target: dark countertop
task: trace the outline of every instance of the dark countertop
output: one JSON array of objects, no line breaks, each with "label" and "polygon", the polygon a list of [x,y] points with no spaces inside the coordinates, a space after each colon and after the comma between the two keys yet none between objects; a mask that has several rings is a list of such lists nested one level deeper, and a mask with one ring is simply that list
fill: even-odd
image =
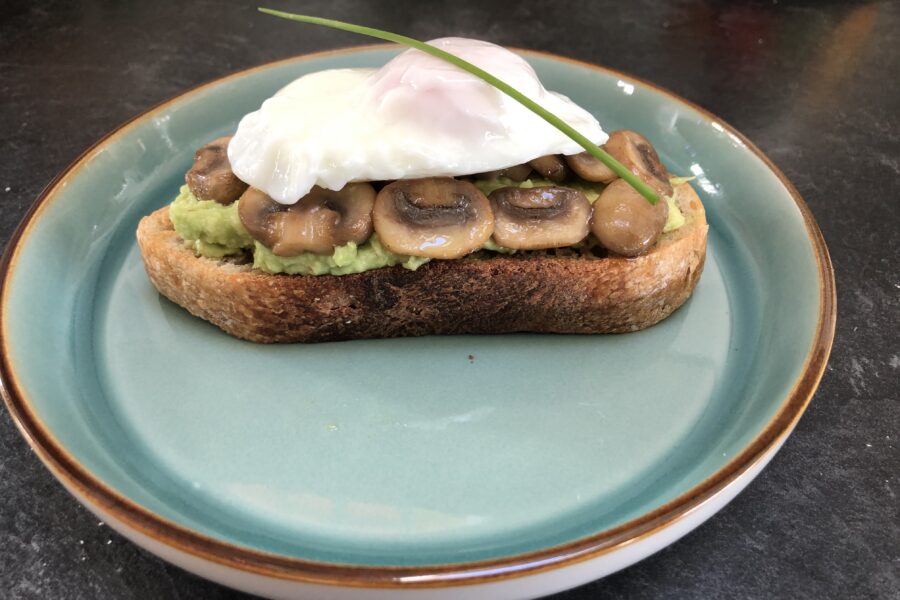
[{"label": "dark countertop", "polygon": [[[723,117],[753,140],[793,181],[817,218],[830,249],[837,276],[839,316],[833,354],[817,395],[783,450],[745,492],[711,520],[674,545],[622,572],[557,597],[561,599],[603,598],[900,598],[900,122],[900,3],[807,1],[541,2],[481,0],[477,2],[436,3],[364,1],[271,2],[273,6],[395,29],[420,38],[460,35],[552,52],[607,65],[662,85]],[[0,242],[5,242],[26,209],[52,177],[99,137],[133,115],[194,85],[243,68],[303,52],[368,43],[357,36],[272,20],[254,13],[255,2],[154,2],[87,0],[81,2],[5,0],[0,10]],[[187,574],[128,543],[97,520],[68,495],[32,453],[5,411],[0,411],[0,595],[6,598],[241,598],[245,596]]]}]

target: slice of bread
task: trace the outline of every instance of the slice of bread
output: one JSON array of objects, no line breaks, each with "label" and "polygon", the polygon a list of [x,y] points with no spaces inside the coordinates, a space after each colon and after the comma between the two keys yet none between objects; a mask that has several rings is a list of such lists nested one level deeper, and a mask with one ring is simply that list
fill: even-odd
[{"label": "slice of bread", "polygon": [[663,320],[686,301],[697,283],[704,265],[708,228],[702,204],[693,189],[687,183],[676,187],[676,200],[686,219],[684,226],[663,236],[651,250],[637,258],[601,257],[569,251],[505,255],[482,252],[473,257],[446,261],[434,260],[413,271],[397,266],[340,276],[271,275],[232,260],[198,257],[174,231],[166,206],[141,220],[136,234],[147,273],[158,291],[196,316],[211,322],[233,336],[256,342],[311,342],[440,334],[521,332],[592,333],[618,333],[640,330]]}]

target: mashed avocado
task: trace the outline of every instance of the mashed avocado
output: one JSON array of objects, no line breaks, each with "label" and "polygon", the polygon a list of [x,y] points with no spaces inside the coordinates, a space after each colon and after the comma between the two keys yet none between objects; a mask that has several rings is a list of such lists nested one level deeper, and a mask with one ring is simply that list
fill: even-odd
[{"label": "mashed avocado", "polygon": [[201,255],[218,258],[226,255],[238,253],[245,249],[252,248],[254,241],[242,224],[238,215],[237,202],[227,205],[223,205],[211,200],[198,200],[185,184],[181,189],[178,196],[169,207],[169,215],[176,231],[183,240],[191,242],[196,252]]},{"label": "mashed avocado", "polygon": [[277,256],[250,236],[238,217],[238,201],[226,206],[210,200],[199,200],[192,194],[187,186],[182,186],[179,195],[169,207],[169,214],[178,235],[188,243],[197,254],[211,258],[219,258],[252,250],[254,267],[269,273],[281,273],[311,275],[340,275],[363,272],[372,269],[400,264],[411,270],[415,270],[430,259],[395,254],[385,249],[375,234],[364,244],[357,246],[354,242],[335,248],[333,255],[320,255],[308,252],[292,257]]},{"label": "mashed avocado", "polygon": [[667,233],[681,227],[685,222],[685,218],[676,203],[675,203],[674,195],[664,198],[668,205],[667,221],[663,229],[663,233]]},{"label": "mashed avocado", "polygon": [[270,273],[281,273],[307,275],[342,275],[362,272],[377,268],[399,264],[410,270],[414,270],[431,259],[426,258],[394,254],[383,247],[377,236],[373,235],[368,241],[358,246],[353,242],[335,248],[333,255],[325,256],[306,252],[293,257],[283,257],[274,255],[270,250],[259,242],[255,242],[253,267]]},{"label": "mashed avocado", "polygon": [[[199,255],[211,258],[220,258],[252,251],[254,268],[273,274],[279,273],[309,275],[341,275],[361,272],[399,264],[413,271],[431,259],[395,254],[385,249],[375,234],[361,246],[352,242],[336,248],[332,255],[320,255],[308,252],[292,257],[277,256],[269,249],[252,238],[243,226],[238,215],[238,201],[225,206],[210,200],[201,200],[195,197],[185,184],[169,208],[170,218],[178,235]],[[486,196],[498,188],[517,185],[526,188],[556,185],[552,181],[540,178],[532,178],[518,183],[506,178],[473,182]],[[670,196],[666,200],[669,205],[668,219],[663,231],[668,232],[681,227],[686,220]],[[586,182],[567,182],[566,185],[582,190],[590,202],[594,202],[605,187],[601,184]],[[502,253],[513,253],[514,251],[496,244],[492,238],[483,245],[484,250]],[[674,186],[684,181],[673,182]]]}]

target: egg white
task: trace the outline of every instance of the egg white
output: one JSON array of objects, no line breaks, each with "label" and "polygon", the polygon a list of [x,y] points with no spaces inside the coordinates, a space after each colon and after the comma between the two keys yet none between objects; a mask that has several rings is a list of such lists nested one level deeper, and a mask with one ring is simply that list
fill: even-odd
[{"label": "egg white", "polygon": [[[243,117],[229,145],[228,156],[236,176],[283,204],[294,204],[316,185],[338,191],[351,181],[379,181],[421,177],[465,175],[507,168],[547,154],[571,154],[583,151],[580,146],[519,103],[474,76],[446,62],[416,50],[407,50],[379,69],[336,69],[309,74],[292,82],[263,103],[260,109]],[[487,42],[462,38],[443,38],[429,42],[476,65],[518,89],[596,143],[603,144],[608,137],[592,114],[562,95],[545,89],[530,65],[515,53]]]}]

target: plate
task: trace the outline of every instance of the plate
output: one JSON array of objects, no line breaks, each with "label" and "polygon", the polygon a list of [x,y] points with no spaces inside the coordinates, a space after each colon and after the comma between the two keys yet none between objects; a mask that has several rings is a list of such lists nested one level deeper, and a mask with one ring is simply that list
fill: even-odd
[{"label": "plate", "polygon": [[319,69],[382,65],[399,50],[378,46],[304,56],[253,68],[200,87],[144,113],[100,141],[46,188],[12,239],[2,263],[2,386],[9,411],[43,462],[78,499],[130,539],[186,569],[238,588],[269,596],[387,597],[404,587],[415,597],[455,597],[465,585],[467,597],[528,597],[558,591],[624,567],[678,538],[714,513],[750,481],[783,442],[813,394],[830,351],[835,315],[833,274],[823,239],[808,209],[790,183],[747,139],[716,117],[657,87],[618,72],[545,54],[523,51],[549,89],[561,91],[596,114],[607,131],[628,126],[649,136],[673,174],[693,175],[711,224],[707,265],[693,297],[674,316],[643,332],[613,336],[528,335],[432,337],[264,347],[231,338],[158,295],[145,276],[133,233],[140,218],[174,198],[197,146],[234,130],[239,119],[290,80]]}]

